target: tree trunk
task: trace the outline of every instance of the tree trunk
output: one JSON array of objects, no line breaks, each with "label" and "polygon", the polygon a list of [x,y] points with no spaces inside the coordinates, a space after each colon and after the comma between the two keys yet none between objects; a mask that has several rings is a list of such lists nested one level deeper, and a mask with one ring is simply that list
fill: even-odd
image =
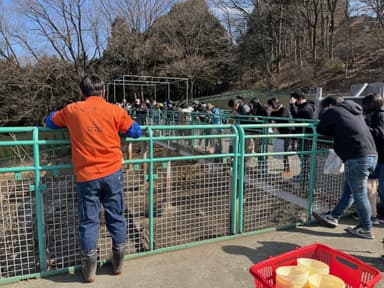
[{"label": "tree trunk", "polygon": [[334,15],[331,15],[330,33],[329,46],[329,57],[333,63],[334,57]]},{"label": "tree trunk", "polygon": [[280,72],[280,60],[282,52],[282,28],[283,16],[282,1],[280,1],[279,4],[280,15],[279,20],[278,36],[277,49],[277,55],[276,68],[278,75]]}]

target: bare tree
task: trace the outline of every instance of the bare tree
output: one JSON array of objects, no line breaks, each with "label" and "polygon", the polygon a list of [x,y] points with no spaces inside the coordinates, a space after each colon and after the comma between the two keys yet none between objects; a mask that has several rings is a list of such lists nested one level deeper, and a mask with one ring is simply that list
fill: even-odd
[{"label": "bare tree", "polygon": [[380,28],[383,29],[384,27],[384,1],[382,0],[362,0],[358,1],[360,2],[375,13],[376,19],[378,23]]},{"label": "bare tree", "polygon": [[348,40],[349,53],[350,57],[349,57],[347,62],[346,69],[348,69],[348,66],[353,67],[355,64],[355,53],[353,43],[353,39],[351,26],[350,7],[350,0],[345,0],[344,16],[345,16],[348,33],[347,42]]},{"label": "bare tree", "polygon": [[41,124],[48,112],[62,107],[69,102],[77,99],[79,94],[78,89],[78,80],[72,64],[60,60],[55,57],[41,57],[38,61],[30,65],[19,66],[10,61],[6,62],[0,62],[0,97],[0,114],[4,115],[8,122],[17,123],[25,123],[37,125]]},{"label": "bare tree", "polygon": [[[103,59],[110,71],[111,75],[115,76],[118,74],[152,74],[157,66],[156,62],[158,58],[158,47],[154,47],[159,44],[153,41],[149,35],[151,28],[159,18],[169,12],[170,8],[176,3],[182,0],[99,0],[98,5],[103,12],[105,21],[109,22],[110,29],[107,47],[105,51]],[[119,64],[118,68],[115,64]]]},{"label": "bare tree", "polygon": [[322,0],[307,0],[303,1],[304,10],[303,14],[307,22],[308,34],[310,41],[311,45],[312,57],[312,61],[315,62],[317,57],[317,53],[316,55],[317,49],[317,37],[320,12],[321,5],[320,5]]},{"label": "bare tree", "polygon": [[227,83],[229,74],[234,70],[232,64],[232,43],[228,36],[227,32],[218,20],[211,13],[208,6],[204,0],[191,0],[175,5],[167,15],[158,19],[151,32],[151,36],[159,43],[157,54],[161,55],[161,65],[158,70],[161,74],[170,75],[183,75],[190,79],[190,86],[191,92],[200,92],[198,88],[202,89],[207,88],[219,82],[223,83]]},{"label": "bare tree", "polygon": [[4,9],[2,1],[0,3],[0,59],[7,61],[11,59],[14,61],[19,65],[19,59],[14,47],[15,46],[14,27],[9,20],[8,13],[9,12]]},{"label": "bare tree", "polygon": [[180,2],[180,0],[100,0],[100,4],[104,9],[104,13],[109,21],[111,25],[116,18],[117,17],[122,17],[128,25],[130,31],[135,32],[144,32],[148,30],[159,17],[167,13],[169,10],[175,3]]},{"label": "bare tree", "polygon": [[254,4],[250,1],[243,1],[221,0],[210,0],[211,7],[214,7],[213,11],[216,17],[221,21],[228,32],[230,36],[233,43],[236,43],[239,38],[246,33],[247,27],[247,23],[249,19],[251,12],[254,8]]},{"label": "bare tree", "polygon": [[328,9],[330,13],[330,21],[329,30],[330,34],[329,45],[329,57],[332,61],[334,57],[334,44],[335,24],[335,16],[338,0],[327,0],[328,8]]},{"label": "bare tree", "polygon": [[37,32],[37,36],[48,42],[52,50],[61,60],[70,62],[74,64],[75,70],[79,76],[86,70],[88,63],[98,54],[93,51],[100,51],[100,43],[98,35],[95,35],[95,21],[90,22],[91,16],[95,17],[95,11],[83,0],[42,0],[38,1],[34,0],[19,1],[19,5],[21,10],[33,26],[31,30]]}]

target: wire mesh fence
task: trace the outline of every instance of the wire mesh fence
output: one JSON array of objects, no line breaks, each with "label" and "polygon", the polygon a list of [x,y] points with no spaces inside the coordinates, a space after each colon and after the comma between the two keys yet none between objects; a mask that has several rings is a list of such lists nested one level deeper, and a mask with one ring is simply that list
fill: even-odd
[{"label": "wire mesh fence", "polygon": [[267,135],[258,133],[245,128],[245,137],[250,137],[245,142],[245,146],[243,190],[243,198],[240,204],[243,209],[243,231],[247,232],[300,222],[305,222],[310,204],[308,199],[310,194],[309,187],[311,154],[305,154],[312,151],[312,142],[309,140],[302,140],[301,137],[294,135],[286,136],[273,134],[266,138],[259,138]]},{"label": "wire mesh fence", "polygon": [[74,179],[74,175],[65,175],[61,176],[51,176],[43,177],[41,182],[45,184],[46,189],[43,193],[44,227],[46,234],[47,268],[49,270],[70,267],[78,264],[80,259],[78,254],[79,244],[76,227],[78,225],[77,208],[77,203]]},{"label": "wire mesh fence", "polygon": [[197,163],[173,166],[169,161],[166,169],[162,169],[157,172],[159,181],[157,185],[155,196],[160,206],[156,212],[155,225],[155,238],[156,248],[161,248],[194,242],[219,237],[230,235],[229,225],[230,217],[231,191],[230,182],[231,184],[230,164],[206,163]]},{"label": "wire mesh fence", "polygon": [[16,181],[14,173],[7,173],[7,176],[3,176],[0,182],[0,211],[1,215],[0,220],[0,279],[22,275],[27,275],[39,272],[40,267],[37,243],[37,234],[35,222],[36,220],[35,200],[31,190],[31,186],[34,181],[34,178],[27,178]]},{"label": "wire mesh fence", "polygon": [[[322,170],[330,143],[317,141],[317,135],[307,135],[300,133],[282,136],[272,131],[276,124],[254,124],[252,128],[229,125],[202,125],[160,126],[146,127],[146,136],[138,140],[123,139],[125,197],[127,226],[127,255],[192,244],[236,234],[309,221],[310,211],[329,208],[335,204],[341,192],[342,176],[323,175]],[[78,235],[78,219],[76,183],[70,163],[70,156],[67,135],[48,136],[51,130],[35,127],[31,133],[32,141],[19,143],[30,147],[30,151],[38,154],[34,162],[0,168],[0,279],[13,278],[80,265],[80,249]],[[97,244],[99,260],[108,260],[111,253],[112,243],[101,212],[99,236]],[[283,140],[282,149],[276,150],[276,140]],[[43,141],[38,136],[38,132],[42,133]],[[27,170],[21,173],[13,170]]]},{"label": "wire mesh fence", "polygon": [[332,144],[328,141],[318,141],[318,150],[316,154],[316,165],[315,170],[316,172],[313,177],[314,181],[314,186],[312,198],[312,211],[318,211],[323,212],[332,210],[340,197],[342,191],[344,179],[344,174],[337,175],[325,174],[323,172],[324,168],[324,164],[328,155],[328,149],[332,149]]}]

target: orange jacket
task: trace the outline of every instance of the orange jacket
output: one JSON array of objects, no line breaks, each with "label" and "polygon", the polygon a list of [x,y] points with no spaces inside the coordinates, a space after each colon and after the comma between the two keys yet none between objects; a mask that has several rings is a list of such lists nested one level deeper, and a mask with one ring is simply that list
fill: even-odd
[{"label": "orange jacket", "polygon": [[68,127],[72,146],[72,159],[77,181],[81,182],[93,180],[109,175],[121,169],[123,158],[121,148],[121,140],[118,132],[124,133],[128,131],[134,122],[125,110],[117,105],[106,102],[102,97],[96,96],[89,96],[85,100],[70,104],[61,110],[53,114],[52,119],[54,124],[59,127]]}]

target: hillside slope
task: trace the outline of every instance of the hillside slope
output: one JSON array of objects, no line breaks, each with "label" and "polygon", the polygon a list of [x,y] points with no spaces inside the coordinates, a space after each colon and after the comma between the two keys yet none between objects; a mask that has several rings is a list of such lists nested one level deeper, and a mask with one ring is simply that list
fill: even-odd
[{"label": "hillside slope", "polygon": [[[384,32],[378,29],[369,19],[361,16],[364,19],[356,18],[357,24],[352,27],[352,41],[348,41],[345,30],[339,29],[335,35],[334,58],[332,62],[327,55],[321,54],[321,49],[319,48],[318,56],[314,64],[309,55],[305,55],[306,61],[304,61],[301,67],[289,59],[286,59],[282,62],[280,74],[274,73],[272,81],[275,88],[280,89],[303,89],[317,87],[323,87],[324,90],[331,92],[349,91],[352,84],[368,82],[368,83],[384,81],[384,47],[382,39],[384,39]],[[258,83],[263,88],[263,80]]]}]

